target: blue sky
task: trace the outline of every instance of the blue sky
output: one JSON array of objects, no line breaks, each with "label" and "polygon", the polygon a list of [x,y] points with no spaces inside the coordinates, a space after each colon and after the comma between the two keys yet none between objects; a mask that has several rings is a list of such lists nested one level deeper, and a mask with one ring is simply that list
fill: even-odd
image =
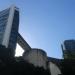
[{"label": "blue sky", "polygon": [[9,7],[13,4],[17,6],[20,10],[20,18],[19,31],[20,33],[29,44],[32,48],[40,48],[46,51],[48,56],[58,58],[62,58],[62,54],[61,45],[62,44],[64,40],[69,39],[75,39],[75,0],[1,0],[0,3],[0,10],[2,10]]}]

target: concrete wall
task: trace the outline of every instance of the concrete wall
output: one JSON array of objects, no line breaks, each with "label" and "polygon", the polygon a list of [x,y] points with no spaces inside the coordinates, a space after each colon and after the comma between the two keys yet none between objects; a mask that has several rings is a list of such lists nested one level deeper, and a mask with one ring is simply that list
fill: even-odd
[{"label": "concrete wall", "polygon": [[49,68],[51,75],[57,75],[61,74],[61,70],[59,68],[55,63],[51,62],[49,62]]},{"label": "concrete wall", "polygon": [[33,49],[29,51],[27,51],[23,54],[23,58],[30,63],[34,64],[34,66],[38,67],[36,66],[40,67],[44,67],[42,68],[47,69],[47,56],[45,52],[43,50],[39,49]]},{"label": "concrete wall", "polygon": [[20,34],[21,33],[18,33],[17,40],[17,42],[23,49],[25,51],[31,50],[31,47],[29,45]]}]

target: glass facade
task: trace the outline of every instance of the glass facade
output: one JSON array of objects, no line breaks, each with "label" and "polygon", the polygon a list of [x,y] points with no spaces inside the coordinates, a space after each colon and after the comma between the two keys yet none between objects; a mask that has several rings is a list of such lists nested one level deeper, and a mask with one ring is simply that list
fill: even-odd
[{"label": "glass facade", "polygon": [[[14,6],[13,6],[0,12],[0,44],[6,46],[6,47],[11,49],[12,50],[11,55],[13,55],[14,57],[16,45],[18,33],[19,21],[19,13],[18,8],[17,8]],[[6,45],[7,43],[7,47]],[[9,19],[10,19],[10,20],[9,21]],[[7,31],[7,29],[8,29],[8,30]],[[7,38],[7,36],[8,36],[8,37]],[[6,40],[7,40],[7,41],[6,42]],[[4,43],[5,43],[5,44],[4,45]]]},{"label": "glass facade", "polygon": [[74,51],[75,51],[75,40],[67,40],[64,42],[65,48],[65,50]]},{"label": "glass facade", "polygon": [[65,40],[64,43],[63,47],[65,48],[63,48],[64,58],[68,58],[73,59],[74,58],[75,60],[75,40]]},{"label": "glass facade", "polygon": [[9,13],[10,9],[7,9],[0,12],[0,45],[2,43],[3,37],[7,23],[8,17],[9,17]]},{"label": "glass facade", "polygon": [[[12,26],[11,32],[10,36],[9,43],[8,47],[12,49],[15,50],[16,46],[17,39],[18,33],[19,20],[19,12],[16,10],[15,9],[14,16]],[[14,52],[16,51],[12,51]],[[13,54],[14,54],[15,53],[13,53]]]}]

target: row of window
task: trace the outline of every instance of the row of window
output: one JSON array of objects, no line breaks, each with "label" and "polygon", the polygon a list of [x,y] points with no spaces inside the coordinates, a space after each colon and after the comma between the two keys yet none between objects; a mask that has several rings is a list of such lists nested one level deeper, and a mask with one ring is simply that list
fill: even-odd
[{"label": "row of window", "polygon": [[10,48],[14,48],[15,50],[17,39],[18,27],[18,23],[19,21],[18,20],[19,16],[17,12],[18,11],[15,11],[13,21],[11,33],[9,42],[9,46]]},{"label": "row of window", "polygon": [[7,13],[3,15],[0,15],[0,18],[4,18],[9,16],[9,13]]},{"label": "row of window", "polygon": [[[15,33],[17,31],[13,30],[11,31],[10,40],[9,39],[10,43],[9,41],[9,47],[10,47],[14,48],[16,44],[17,38],[17,34]],[[13,31],[15,31],[15,32],[11,32]]]},{"label": "row of window", "polygon": [[1,19],[0,17],[0,21],[3,21],[8,19],[8,17],[2,17]]},{"label": "row of window", "polygon": [[0,32],[4,32],[5,28],[6,27],[0,27]]},{"label": "row of window", "polygon": [[4,10],[0,12],[0,16],[4,15],[8,13],[9,13],[10,9],[5,9],[7,10]]},{"label": "row of window", "polygon": [[3,34],[5,33],[1,32],[0,33],[0,45],[3,39]]},{"label": "row of window", "polygon": [[2,27],[6,26],[7,21],[6,20],[0,23],[0,27],[1,27],[4,26]]},{"label": "row of window", "polygon": [[6,22],[7,21],[4,21],[0,23],[0,32],[3,32],[5,30]]},{"label": "row of window", "polygon": [[0,18],[0,22],[3,22],[8,19],[6,18],[2,18],[1,20]]},{"label": "row of window", "polygon": [[7,22],[7,18],[6,20],[2,20],[0,21],[0,25],[1,25]]}]

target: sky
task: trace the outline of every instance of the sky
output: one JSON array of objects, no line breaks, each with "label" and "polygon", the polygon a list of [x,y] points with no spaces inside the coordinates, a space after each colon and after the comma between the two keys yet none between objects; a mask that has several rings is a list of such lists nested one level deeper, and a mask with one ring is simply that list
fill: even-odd
[{"label": "sky", "polygon": [[[9,7],[14,4],[15,5],[19,8],[20,16],[19,28],[19,32],[32,48],[38,48],[43,49],[46,53],[47,51],[47,56],[61,59],[62,57],[62,53],[61,44],[62,44],[64,40],[73,39],[75,39],[75,0],[0,0],[0,11]],[[17,55],[23,54],[22,53],[23,51],[22,50],[19,46],[18,44],[16,49]]]}]

